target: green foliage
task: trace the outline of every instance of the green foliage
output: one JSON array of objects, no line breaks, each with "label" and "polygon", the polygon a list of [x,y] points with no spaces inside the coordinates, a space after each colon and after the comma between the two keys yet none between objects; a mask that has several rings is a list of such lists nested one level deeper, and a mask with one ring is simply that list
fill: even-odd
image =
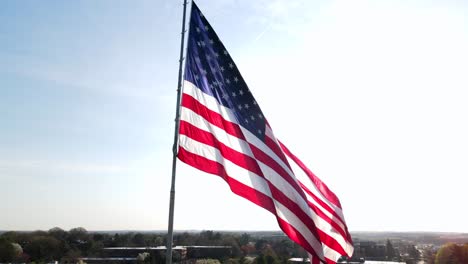
[{"label": "green foliage", "polygon": [[0,241],[0,262],[12,262],[16,256],[15,248],[11,242],[4,238],[1,238]]},{"label": "green foliage", "polygon": [[61,259],[62,255],[62,250],[60,241],[53,237],[49,236],[36,236],[25,246],[25,250],[31,258],[31,259],[39,261],[44,262]]},{"label": "green foliage", "polygon": [[[47,231],[23,232],[6,232],[0,235],[0,263],[6,262],[21,263],[41,263],[57,260],[61,263],[77,263],[80,257],[103,257],[103,247],[153,247],[165,245],[166,236],[162,234],[125,232],[121,233],[101,233],[89,232],[82,228],[74,228],[68,231],[56,227]],[[176,233],[174,237],[175,245],[189,246],[193,245],[216,246],[229,246],[232,250],[212,257],[218,260],[210,259],[199,260],[199,263],[254,264],[252,263],[269,264],[287,263],[290,257],[306,257],[307,253],[300,247],[285,236],[268,233],[242,233],[220,232],[208,230],[198,233]],[[380,240],[379,248],[370,248],[363,253],[363,257],[373,256],[382,260],[397,260],[401,253],[403,261],[414,263],[421,258],[429,264],[468,263],[468,245],[447,244],[435,254],[435,250],[425,248],[421,257],[419,252],[413,245],[393,239],[387,239],[385,244],[381,244],[386,240]],[[138,263],[164,263],[164,254],[139,254]],[[174,260],[182,261],[183,255],[174,252]]]},{"label": "green foliage", "polygon": [[468,263],[468,244],[460,245],[459,245],[452,243],[448,243],[439,249],[436,255],[435,262],[437,264],[451,264],[464,263]]}]

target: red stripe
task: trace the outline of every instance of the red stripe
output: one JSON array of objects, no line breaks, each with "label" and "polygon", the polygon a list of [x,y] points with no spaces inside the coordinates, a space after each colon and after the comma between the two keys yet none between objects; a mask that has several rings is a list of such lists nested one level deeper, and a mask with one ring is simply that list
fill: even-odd
[{"label": "red stripe", "polygon": [[338,224],[329,217],[323,213],[321,209],[319,209],[316,205],[309,201],[308,200],[309,207],[310,207],[322,218],[328,222],[351,244],[352,244],[352,239],[345,222],[335,211],[324,202],[320,199],[307,188],[307,187],[300,183],[301,186],[304,190],[307,193],[321,206],[327,211],[332,214],[333,218],[339,220],[343,225],[344,229]]},{"label": "red stripe", "polygon": [[279,175],[294,188],[301,197],[305,200],[307,200],[305,195],[301,188],[292,176],[287,172],[273,159],[256,146],[252,144],[249,144],[252,152],[257,160],[265,164],[273,170]]},{"label": "red stripe", "polygon": [[319,259],[316,255],[312,255],[311,258],[311,264],[319,264],[321,263],[320,258]]},{"label": "red stripe", "polygon": [[223,158],[228,160],[239,166],[256,174],[263,178],[263,174],[255,159],[249,156],[235,150],[227,146],[218,140],[214,135],[195,126],[185,121],[181,120],[180,123],[180,133],[189,137],[197,141],[213,147],[218,149],[223,157]]},{"label": "red stripe", "polygon": [[286,164],[289,169],[291,169],[286,157],[280,147],[276,141],[268,136],[265,136],[265,140],[264,141],[265,143],[276,155],[278,157],[282,160],[284,164]]},{"label": "red stripe", "polygon": [[341,209],[341,205],[339,200],[337,196],[329,189],[327,185],[320,180],[310,169],[308,169],[302,161],[289,151],[285,145],[280,142],[279,142],[281,147],[287,156],[297,163],[298,166],[303,169],[304,172],[309,176],[310,180],[314,183],[317,188],[322,194],[326,199]]},{"label": "red stripe", "polygon": [[[285,145],[279,142],[288,157],[289,157],[306,173],[317,188],[321,192],[324,197],[337,207],[341,209],[341,205],[336,195],[328,188],[326,184],[321,181],[310,169],[308,169],[302,161],[289,151]],[[310,191],[304,184],[300,183],[302,189],[307,193],[318,203],[326,210],[342,222],[344,226],[344,231],[341,227],[336,230],[343,230],[344,232],[340,232],[347,241],[352,245],[352,238],[348,230],[345,220],[341,216],[336,213],[336,211],[323,201]],[[330,224],[335,224],[334,220],[332,223]]]},{"label": "red stripe", "polygon": [[[245,188],[236,188],[232,186],[237,183],[248,188],[250,188],[229,177],[226,172],[222,164],[208,159],[204,157],[189,152],[182,148],[181,147],[178,156],[182,161],[203,171],[221,176],[228,182],[233,192],[257,204],[262,204],[255,199],[256,195],[250,195],[251,191],[245,192]],[[244,158],[250,158],[227,147],[221,143],[211,134],[205,131],[201,130],[187,122],[181,120],[180,129],[180,133],[192,137],[195,135],[201,142],[216,147],[220,147],[220,151],[224,157],[227,151],[230,153],[226,154],[230,157],[238,155]],[[305,213],[301,209],[296,203],[292,201],[282,192],[270,183],[269,184],[270,189],[274,198],[286,207],[298,217],[308,228],[318,241],[320,236],[315,229],[315,226],[311,218]],[[250,168],[244,164],[237,164],[242,167]],[[256,167],[259,169],[257,165],[249,165]],[[270,211],[275,209],[269,208]],[[255,164],[253,160],[251,164]]]},{"label": "red stripe", "polygon": [[182,99],[181,105],[193,111],[208,121],[213,125],[218,127],[224,130],[229,134],[239,138],[246,140],[239,126],[236,124],[224,119],[222,115],[212,110],[211,110],[191,96],[184,93]]},{"label": "red stripe", "polygon": [[289,238],[301,246],[307,251],[318,256],[318,254],[304,237],[300,232],[291,225],[285,221],[278,217],[277,216],[277,220],[280,227],[283,231],[283,232],[287,234]]},{"label": "red stripe", "polygon": [[229,176],[222,165],[216,162],[206,158],[190,152],[181,147],[179,147],[178,157],[181,161],[202,171],[222,177],[228,184],[233,192],[238,195],[267,210],[273,213],[275,212],[275,207],[270,197],[250,187],[245,185]]},{"label": "red stripe", "polygon": [[[294,199],[303,199],[322,221],[326,221],[341,235],[352,241],[344,221],[333,209],[321,200],[302,184],[297,182],[292,174],[291,175],[272,158],[255,145],[249,143],[254,158],[237,151],[222,143],[211,133],[200,129],[184,120],[180,122],[180,134],[184,134],[193,139],[213,147],[219,150],[223,158],[232,162],[238,166],[264,177],[256,160],[260,161],[272,169],[295,189],[300,197]],[[294,241],[310,252],[314,253],[313,249],[300,232],[284,220],[278,217],[272,198],[230,177],[225,170],[222,164],[190,152],[181,147],[178,156],[180,160],[196,168],[209,173],[221,176],[229,185],[232,191],[238,195],[266,209],[275,215],[282,230]],[[269,188],[273,198],[284,206],[303,222],[317,239],[342,255],[347,255],[340,243],[323,231],[316,228],[315,224],[308,214],[304,212],[298,204],[274,186],[268,181]],[[220,114],[208,108],[193,97],[183,93],[182,106],[193,111],[208,121],[210,125],[215,126],[238,138],[245,141],[245,138],[239,125],[227,120]],[[308,176],[325,198],[341,209],[341,205],[335,194],[280,142],[276,142],[275,137],[266,136],[264,144],[280,159],[290,168],[285,154],[295,162]],[[314,200],[342,222],[345,230],[341,227],[316,206],[307,200],[304,191],[308,193]],[[322,262],[335,263],[335,261],[325,258]]]},{"label": "red stripe", "polygon": [[[196,140],[200,142],[211,146],[218,149],[223,157],[224,158],[247,170],[253,171],[255,173],[260,176],[263,175],[255,160],[250,157],[236,151],[219,142],[211,133],[200,129],[193,125],[187,122],[182,120],[180,124],[180,133]],[[318,239],[319,237],[315,229],[315,225],[312,219],[293,201],[282,192],[269,182],[269,187],[275,199],[286,207],[298,217],[308,228],[313,235]],[[225,174],[224,166],[223,168],[224,174]],[[327,241],[331,239],[327,237]],[[222,165],[216,162],[216,164]],[[220,171],[218,168],[216,171]]]},{"label": "red stripe", "polygon": [[333,214],[333,216],[337,218],[344,224],[344,219],[342,219],[340,215],[339,216],[333,208],[332,208],[326,203],[321,199],[314,194],[309,188],[300,182],[301,183],[299,183],[301,187],[306,193],[312,197],[314,201],[315,201],[327,211],[332,214]]},{"label": "red stripe", "polygon": [[[182,106],[190,109],[204,118],[212,124],[215,125],[224,130],[228,133],[241,139],[245,139],[241,130],[238,125],[226,120],[219,114],[209,109],[194,98],[189,95],[185,94],[183,95]],[[254,145],[250,144],[254,157],[266,164],[270,167],[276,172],[280,175],[306,200],[306,198],[297,182],[275,161],[261,150]],[[273,141],[268,137],[264,137],[269,140],[269,145],[275,145]],[[280,149],[276,145],[276,152],[280,152]],[[284,154],[278,154],[279,157],[284,156]],[[285,164],[289,165],[286,160]]]},{"label": "red stripe", "polygon": [[269,183],[269,187],[272,194],[273,198],[279,202],[287,208],[303,222],[307,227],[316,239],[321,241],[329,247],[333,249],[343,255],[347,255],[341,244],[334,238],[323,231],[317,228],[315,223],[312,218],[304,212],[298,204],[294,201],[293,201],[282,192],[273,185]]},{"label": "red stripe", "polygon": [[317,240],[319,240],[319,236],[317,232],[316,227],[313,221],[310,216],[306,214],[296,202],[291,200],[288,196],[284,195],[284,193],[273,185],[274,184],[269,183],[269,187],[271,192],[274,199],[279,202],[289,210],[295,215],[305,224],[312,234]]},{"label": "red stripe", "polygon": [[322,211],[317,206],[312,203],[308,202],[309,207],[317,214],[317,216],[324,220],[326,222],[330,224],[334,230],[340,234],[346,241],[347,236],[346,231],[348,230],[343,230],[343,229],[339,224],[334,221]]}]

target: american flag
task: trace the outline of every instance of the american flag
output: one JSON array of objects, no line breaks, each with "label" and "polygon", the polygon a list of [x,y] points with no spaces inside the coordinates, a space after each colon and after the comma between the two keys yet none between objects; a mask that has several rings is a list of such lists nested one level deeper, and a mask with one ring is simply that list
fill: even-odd
[{"label": "american flag", "polygon": [[280,227],[289,238],[304,248],[309,254],[312,263],[336,263],[341,256],[351,256],[353,251],[352,241],[345,222],[340,203],[336,195],[275,137],[271,128],[259,106],[250,91],[231,57],[210,25],[193,1],[191,15],[182,97],[181,102],[178,159],[202,171],[222,177],[228,184],[234,193],[269,211],[275,216]]}]

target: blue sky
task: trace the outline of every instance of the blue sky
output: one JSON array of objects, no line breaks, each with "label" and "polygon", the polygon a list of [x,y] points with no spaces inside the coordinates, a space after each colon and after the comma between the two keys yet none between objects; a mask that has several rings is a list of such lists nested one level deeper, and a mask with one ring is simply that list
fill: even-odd
[{"label": "blue sky", "polygon": [[[198,4],[230,52],[277,135],[333,189],[341,199],[350,230],[441,231],[467,231],[468,214],[464,211],[468,153],[468,125],[466,121],[468,93],[468,37],[467,4],[455,1],[295,1],[199,0]],[[0,6],[0,198],[0,229],[47,229],[57,226],[67,229],[78,226],[93,230],[132,229],[166,229],[170,180],[182,9],[182,1],[1,1]],[[175,229],[197,229],[278,230],[274,217],[232,194],[219,178],[207,175],[178,163]]]}]

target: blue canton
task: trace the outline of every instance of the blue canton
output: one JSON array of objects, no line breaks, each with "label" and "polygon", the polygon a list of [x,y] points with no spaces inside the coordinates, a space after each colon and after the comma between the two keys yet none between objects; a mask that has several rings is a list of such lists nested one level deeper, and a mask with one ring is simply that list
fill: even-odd
[{"label": "blue canton", "polygon": [[260,108],[251,93],[229,54],[208,22],[204,17],[194,2],[192,5],[191,17],[188,41],[188,51],[185,68],[185,80],[194,84],[204,92],[216,98],[219,104],[231,109],[237,119],[238,123],[263,141],[265,134],[266,121]]}]

